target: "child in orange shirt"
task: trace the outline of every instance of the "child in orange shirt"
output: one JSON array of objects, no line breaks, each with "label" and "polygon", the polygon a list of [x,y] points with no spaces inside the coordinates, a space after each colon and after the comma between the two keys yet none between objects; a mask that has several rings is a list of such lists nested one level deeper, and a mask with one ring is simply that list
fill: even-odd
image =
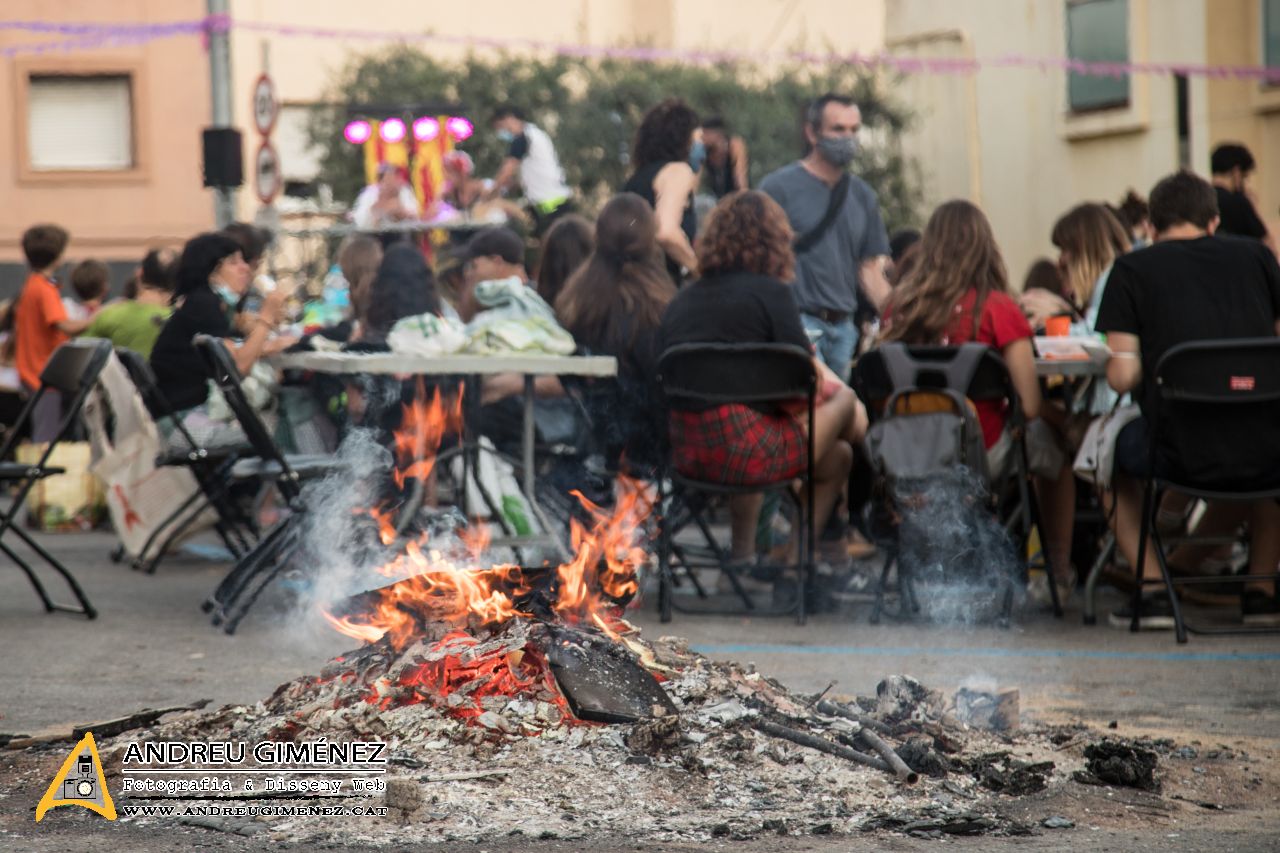
[{"label": "child in orange shirt", "polygon": [[[66,230],[56,225],[38,225],[30,228],[23,234],[22,247],[31,270],[14,308],[13,331],[15,338],[15,359],[23,389],[32,395],[40,384],[40,374],[53,351],[70,337],[86,329],[90,320],[69,320],[57,284],[53,278],[68,244],[69,236]],[[51,391],[43,396],[32,415],[32,441],[47,442],[55,439],[62,412],[62,395]]]}]

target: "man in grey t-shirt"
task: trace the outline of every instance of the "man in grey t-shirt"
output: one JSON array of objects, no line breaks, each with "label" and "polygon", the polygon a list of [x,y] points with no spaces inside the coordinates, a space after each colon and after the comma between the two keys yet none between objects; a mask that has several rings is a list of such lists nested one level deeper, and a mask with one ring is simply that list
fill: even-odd
[{"label": "man in grey t-shirt", "polygon": [[[825,363],[840,376],[847,376],[859,335],[853,318],[859,299],[859,281],[864,295],[878,311],[890,293],[883,271],[890,247],[875,191],[857,176],[849,176],[848,195],[831,224],[813,245],[797,253],[795,287],[804,325]],[[818,227],[826,215],[832,194],[856,152],[861,120],[860,109],[849,99],[828,93],[814,101],[807,111],[804,131],[810,147],[809,155],[768,175],[759,187],[782,206],[798,239]]]}]

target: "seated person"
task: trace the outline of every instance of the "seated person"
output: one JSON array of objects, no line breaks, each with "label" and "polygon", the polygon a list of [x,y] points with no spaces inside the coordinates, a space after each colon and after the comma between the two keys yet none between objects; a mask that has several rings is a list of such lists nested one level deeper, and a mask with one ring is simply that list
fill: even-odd
[{"label": "seated person", "polygon": [[[436,291],[434,277],[420,250],[407,244],[396,244],[387,249],[371,279],[365,284],[354,287],[357,331],[343,349],[356,352],[390,352],[387,339],[395,324],[404,318],[440,313],[440,301]],[[347,384],[348,411],[353,423],[378,426],[389,434],[399,423],[402,403],[413,401],[416,389],[414,381],[400,382],[389,376],[363,376]],[[367,272],[361,272],[358,277],[367,278]]]},{"label": "seated person", "polygon": [[[1031,327],[1009,293],[1006,269],[989,223],[980,209],[967,201],[944,202],[932,215],[921,237],[917,266],[893,291],[885,312],[885,340],[917,344],[959,345],[971,341],[983,343],[998,351],[1006,364],[1028,420],[1039,415],[1041,397],[1031,340]],[[1007,413],[1000,402],[983,400],[974,404],[982,429],[991,475],[997,479],[1011,463],[1012,440],[1006,430]]]},{"label": "seated person", "polygon": [[[1130,238],[1120,220],[1103,204],[1087,203],[1075,206],[1056,221],[1050,238],[1059,251],[1058,268],[1062,277],[1064,294],[1056,294],[1045,288],[1025,289],[1019,302],[1035,328],[1042,328],[1050,317],[1063,314],[1072,316],[1071,335],[1091,337],[1113,262],[1130,251]],[[1076,587],[1076,570],[1071,566],[1070,555],[1075,516],[1076,490],[1072,462],[1091,419],[1113,410],[1118,397],[1099,382],[1070,409],[1056,401],[1044,404],[1034,437],[1047,451],[1034,471],[1045,547],[1060,586],[1068,593]]]},{"label": "seated person", "polygon": [[537,292],[548,305],[554,305],[569,279],[586,263],[593,250],[595,226],[579,214],[568,214],[559,218],[550,228],[542,241],[541,251],[535,276]]},{"label": "seated person", "polygon": [[[660,437],[666,425],[655,383],[660,319],[677,291],[661,259],[654,210],[639,195],[624,193],[614,196],[601,211],[595,227],[596,246],[583,266],[568,279],[556,302],[557,319],[572,335],[583,354],[616,356],[618,363],[617,380],[588,390],[587,398],[606,465],[612,470],[625,468],[635,474],[635,466],[651,466],[660,461]],[[553,224],[548,238],[573,224],[572,214]]]},{"label": "seated person", "polygon": [[178,254],[172,248],[150,250],[143,259],[138,276],[136,291],[134,295],[108,305],[98,312],[83,334],[89,337],[109,338],[115,347],[133,350],[148,360],[162,328],[172,312],[171,304],[175,285],[175,276]]},{"label": "seated person", "polygon": [[[1149,420],[1159,401],[1151,378],[1161,357],[1175,345],[1196,340],[1270,337],[1280,334],[1280,270],[1271,251],[1255,240],[1214,235],[1220,216],[1213,186],[1185,170],[1162,179],[1151,192],[1148,204],[1157,242],[1145,249],[1116,259],[1097,318],[1097,330],[1107,334],[1112,357],[1107,366],[1107,381],[1118,393],[1134,392],[1143,415],[1126,425],[1117,438],[1113,483],[1115,491],[1114,525],[1118,546],[1130,565],[1136,565],[1142,501],[1142,480],[1149,475],[1153,457],[1156,472],[1230,490],[1258,483],[1274,484],[1280,477],[1280,448],[1239,432],[1226,417],[1205,425],[1203,439],[1193,448],[1180,447],[1174,459],[1166,447],[1150,448]],[[1273,574],[1280,562],[1280,505],[1270,499],[1252,504],[1249,572],[1256,575]],[[1280,606],[1273,581],[1259,580],[1245,585],[1241,597],[1242,619],[1248,624],[1280,624]],[[1173,628],[1171,605],[1163,588],[1144,593],[1140,628]],[[1228,470],[1227,463],[1241,443],[1257,446],[1251,470]],[[1161,578],[1155,555],[1149,546],[1138,574],[1143,579]],[[1117,627],[1129,627],[1132,615],[1128,604],[1110,617]]]},{"label": "seated person", "polygon": [[96,259],[88,259],[78,263],[72,270],[70,280],[73,296],[63,297],[63,302],[68,318],[74,321],[90,321],[100,309],[108,294],[110,287],[110,271],[105,263]]},{"label": "seated person", "polygon": [[357,197],[352,207],[351,216],[353,223],[360,229],[373,230],[418,218],[419,210],[417,199],[409,183],[407,169],[390,163],[383,163],[378,166],[376,183],[366,186]]},{"label": "seated person", "polygon": [[281,288],[266,295],[249,333],[237,342],[233,321],[234,308],[250,284],[250,268],[243,259],[239,244],[224,234],[206,233],[189,240],[184,247],[177,266],[174,299],[178,305],[155,341],[150,360],[161,392],[201,445],[211,447],[243,444],[244,436],[237,423],[211,418],[206,406],[209,396],[209,377],[202,359],[192,344],[196,335],[205,334],[225,339],[240,374],[245,377],[261,356],[285,349],[294,342],[292,338],[269,339],[275,327],[283,318],[287,293]]},{"label": "seated person", "polygon": [[[726,196],[710,214],[696,248],[701,279],[679,291],[668,307],[660,325],[660,349],[691,343],[786,343],[812,351],[789,283],[794,277],[793,235],[785,213],[769,196],[757,191],[739,191]],[[742,486],[784,481],[803,475],[807,464],[807,433],[812,429],[814,441],[815,506],[811,509],[818,530],[824,527],[848,478],[853,458],[852,445],[862,439],[866,426],[865,410],[850,389],[815,357],[814,364],[824,385],[813,423],[788,407],[727,404],[700,411],[672,411],[668,422],[674,463],[680,473],[700,480]],[[742,566],[754,561],[756,525],[762,502],[762,494],[736,496],[731,500],[732,560]],[[798,553],[799,530],[793,531],[792,554]]]}]

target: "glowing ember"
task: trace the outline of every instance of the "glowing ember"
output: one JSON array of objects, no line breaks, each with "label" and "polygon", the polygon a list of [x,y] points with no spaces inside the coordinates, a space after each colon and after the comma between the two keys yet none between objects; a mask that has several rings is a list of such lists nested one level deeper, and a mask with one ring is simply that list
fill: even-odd
[{"label": "glowing ember", "polygon": [[[562,623],[600,631],[621,648],[633,648],[622,635],[631,628],[618,618],[619,605],[638,593],[637,572],[649,557],[637,543],[652,504],[640,482],[620,481],[615,508],[602,508],[575,491],[586,521],[570,521],[572,558],[560,566],[526,569],[513,565],[479,565],[491,541],[487,526],[477,523],[458,533],[466,555],[446,557],[426,533],[404,544],[401,554],[375,568],[376,574],[398,581],[352,598],[345,613],[324,612],[331,627],[372,647],[385,648],[398,659],[392,667],[338,676],[363,687],[350,692],[380,710],[428,702],[456,717],[484,725],[485,698],[521,698],[551,707],[559,720],[574,720],[545,653],[525,640],[524,626],[541,621]],[[428,403],[420,398],[405,408],[401,427],[395,435],[396,483],[402,488],[409,479],[431,478],[443,437],[461,430],[461,398],[444,400],[436,390]],[[391,510],[369,509],[384,546],[398,541]],[[443,629],[449,632],[433,643],[426,640]]]}]

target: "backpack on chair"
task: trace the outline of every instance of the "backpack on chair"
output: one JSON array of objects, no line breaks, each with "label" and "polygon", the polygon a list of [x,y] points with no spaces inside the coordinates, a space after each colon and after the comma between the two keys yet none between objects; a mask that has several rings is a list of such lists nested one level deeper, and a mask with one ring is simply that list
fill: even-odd
[{"label": "backpack on chair", "polygon": [[868,429],[866,443],[870,464],[879,482],[890,489],[954,472],[958,466],[968,469],[979,483],[987,484],[989,475],[982,430],[973,404],[965,395],[987,351],[984,344],[970,343],[959,347],[950,361],[923,361],[912,357],[904,343],[886,343],[877,348],[893,390],[885,402],[882,414]]}]

